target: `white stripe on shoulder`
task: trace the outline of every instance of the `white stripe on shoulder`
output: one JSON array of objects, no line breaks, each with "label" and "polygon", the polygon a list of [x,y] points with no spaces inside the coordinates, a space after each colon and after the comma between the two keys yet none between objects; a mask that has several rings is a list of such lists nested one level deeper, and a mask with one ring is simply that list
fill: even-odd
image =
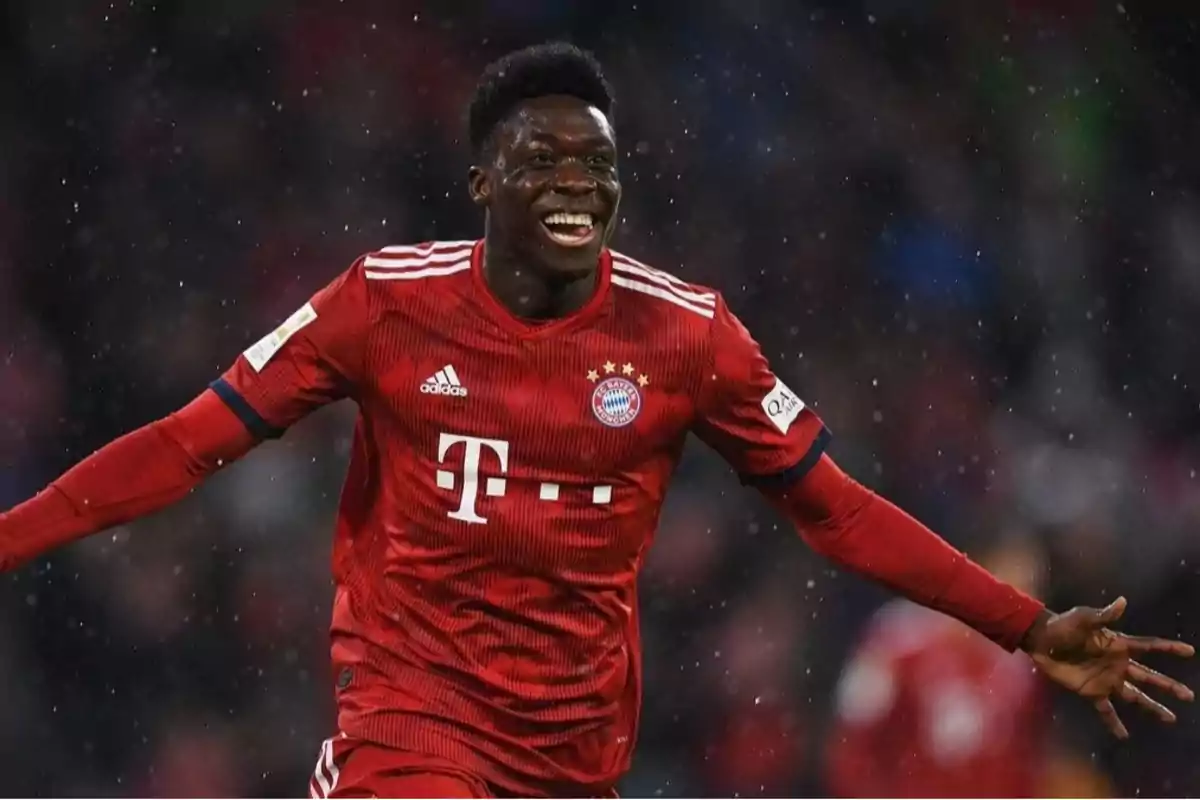
[{"label": "white stripe on shoulder", "polygon": [[635,278],[656,284],[677,295],[682,299],[704,306],[715,307],[715,294],[695,292],[685,284],[664,273],[648,268],[643,265],[630,263],[626,261],[618,260],[614,255],[613,264],[613,270]]},{"label": "white stripe on shoulder", "polygon": [[405,246],[390,246],[368,254],[363,262],[367,268],[397,269],[456,262],[470,254],[476,242],[462,241],[451,242],[435,242],[423,245]]},{"label": "white stripe on shoulder", "polygon": [[469,248],[475,245],[477,241],[458,240],[456,241],[436,241],[418,245],[398,245],[386,246],[377,252],[383,254],[416,255],[424,255],[443,250]]},{"label": "white stripe on shoulder", "polygon": [[691,302],[670,289],[625,277],[614,273],[611,277],[611,284],[655,297],[673,304],[709,319],[713,319],[715,315],[715,309]]},{"label": "white stripe on shoulder", "polygon": [[385,256],[377,255],[369,255],[364,260],[364,266],[368,268],[399,269],[408,269],[425,266],[458,262],[465,258],[469,259],[471,252],[470,248],[435,253],[419,257],[392,255]]},{"label": "white stripe on shoulder", "polygon": [[694,290],[694,286],[665,271],[654,268],[627,255],[614,251],[612,254],[614,262],[630,267],[634,267],[657,276],[678,288],[686,290]]},{"label": "white stripe on shoulder", "polygon": [[[459,260],[451,264],[438,266],[426,266],[422,264],[414,264],[405,266],[423,266],[423,268],[415,269],[390,269],[386,271],[375,271],[368,269],[364,271],[364,278],[371,280],[416,280],[425,278],[446,276],[471,269],[471,261],[468,253],[466,257],[459,255]],[[433,262],[423,262],[428,265]],[[373,266],[368,262],[367,267]]]}]

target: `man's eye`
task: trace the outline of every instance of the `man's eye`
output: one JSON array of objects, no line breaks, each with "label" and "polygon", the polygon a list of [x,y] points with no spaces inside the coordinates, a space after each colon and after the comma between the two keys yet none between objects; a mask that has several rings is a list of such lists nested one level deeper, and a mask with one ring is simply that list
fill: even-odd
[{"label": "man's eye", "polygon": [[527,161],[530,166],[539,167],[551,166],[555,161],[549,152],[539,151],[532,154]]},{"label": "man's eye", "polygon": [[587,157],[587,164],[590,168],[601,169],[611,169],[614,165],[611,156],[601,155]]}]

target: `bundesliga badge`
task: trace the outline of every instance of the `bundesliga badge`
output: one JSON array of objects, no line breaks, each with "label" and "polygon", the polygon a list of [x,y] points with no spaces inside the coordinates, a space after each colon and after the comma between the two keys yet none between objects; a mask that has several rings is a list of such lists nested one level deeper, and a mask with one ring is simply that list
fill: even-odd
[{"label": "bundesliga badge", "polygon": [[602,380],[595,388],[591,400],[592,409],[597,419],[606,426],[617,427],[628,425],[636,418],[641,409],[642,399],[637,385],[623,377],[612,377]]}]

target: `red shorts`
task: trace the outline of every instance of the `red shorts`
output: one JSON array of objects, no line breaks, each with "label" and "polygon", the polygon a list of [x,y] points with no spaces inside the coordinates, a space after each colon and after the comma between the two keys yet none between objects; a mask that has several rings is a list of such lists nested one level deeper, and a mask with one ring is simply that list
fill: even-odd
[{"label": "red shorts", "polygon": [[497,792],[482,779],[445,760],[406,751],[390,748],[341,735],[324,742],[309,788],[311,798],[497,798]]}]

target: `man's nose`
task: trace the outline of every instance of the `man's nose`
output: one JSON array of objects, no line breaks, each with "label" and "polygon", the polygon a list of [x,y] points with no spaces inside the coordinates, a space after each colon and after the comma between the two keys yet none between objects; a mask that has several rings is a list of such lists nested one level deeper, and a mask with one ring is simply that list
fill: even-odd
[{"label": "man's nose", "polygon": [[553,188],[561,193],[577,195],[590,193],[596,189],[596,182],[594,178],[582,164],[573,159],[568,159],[558,167],[554,175]]}]

